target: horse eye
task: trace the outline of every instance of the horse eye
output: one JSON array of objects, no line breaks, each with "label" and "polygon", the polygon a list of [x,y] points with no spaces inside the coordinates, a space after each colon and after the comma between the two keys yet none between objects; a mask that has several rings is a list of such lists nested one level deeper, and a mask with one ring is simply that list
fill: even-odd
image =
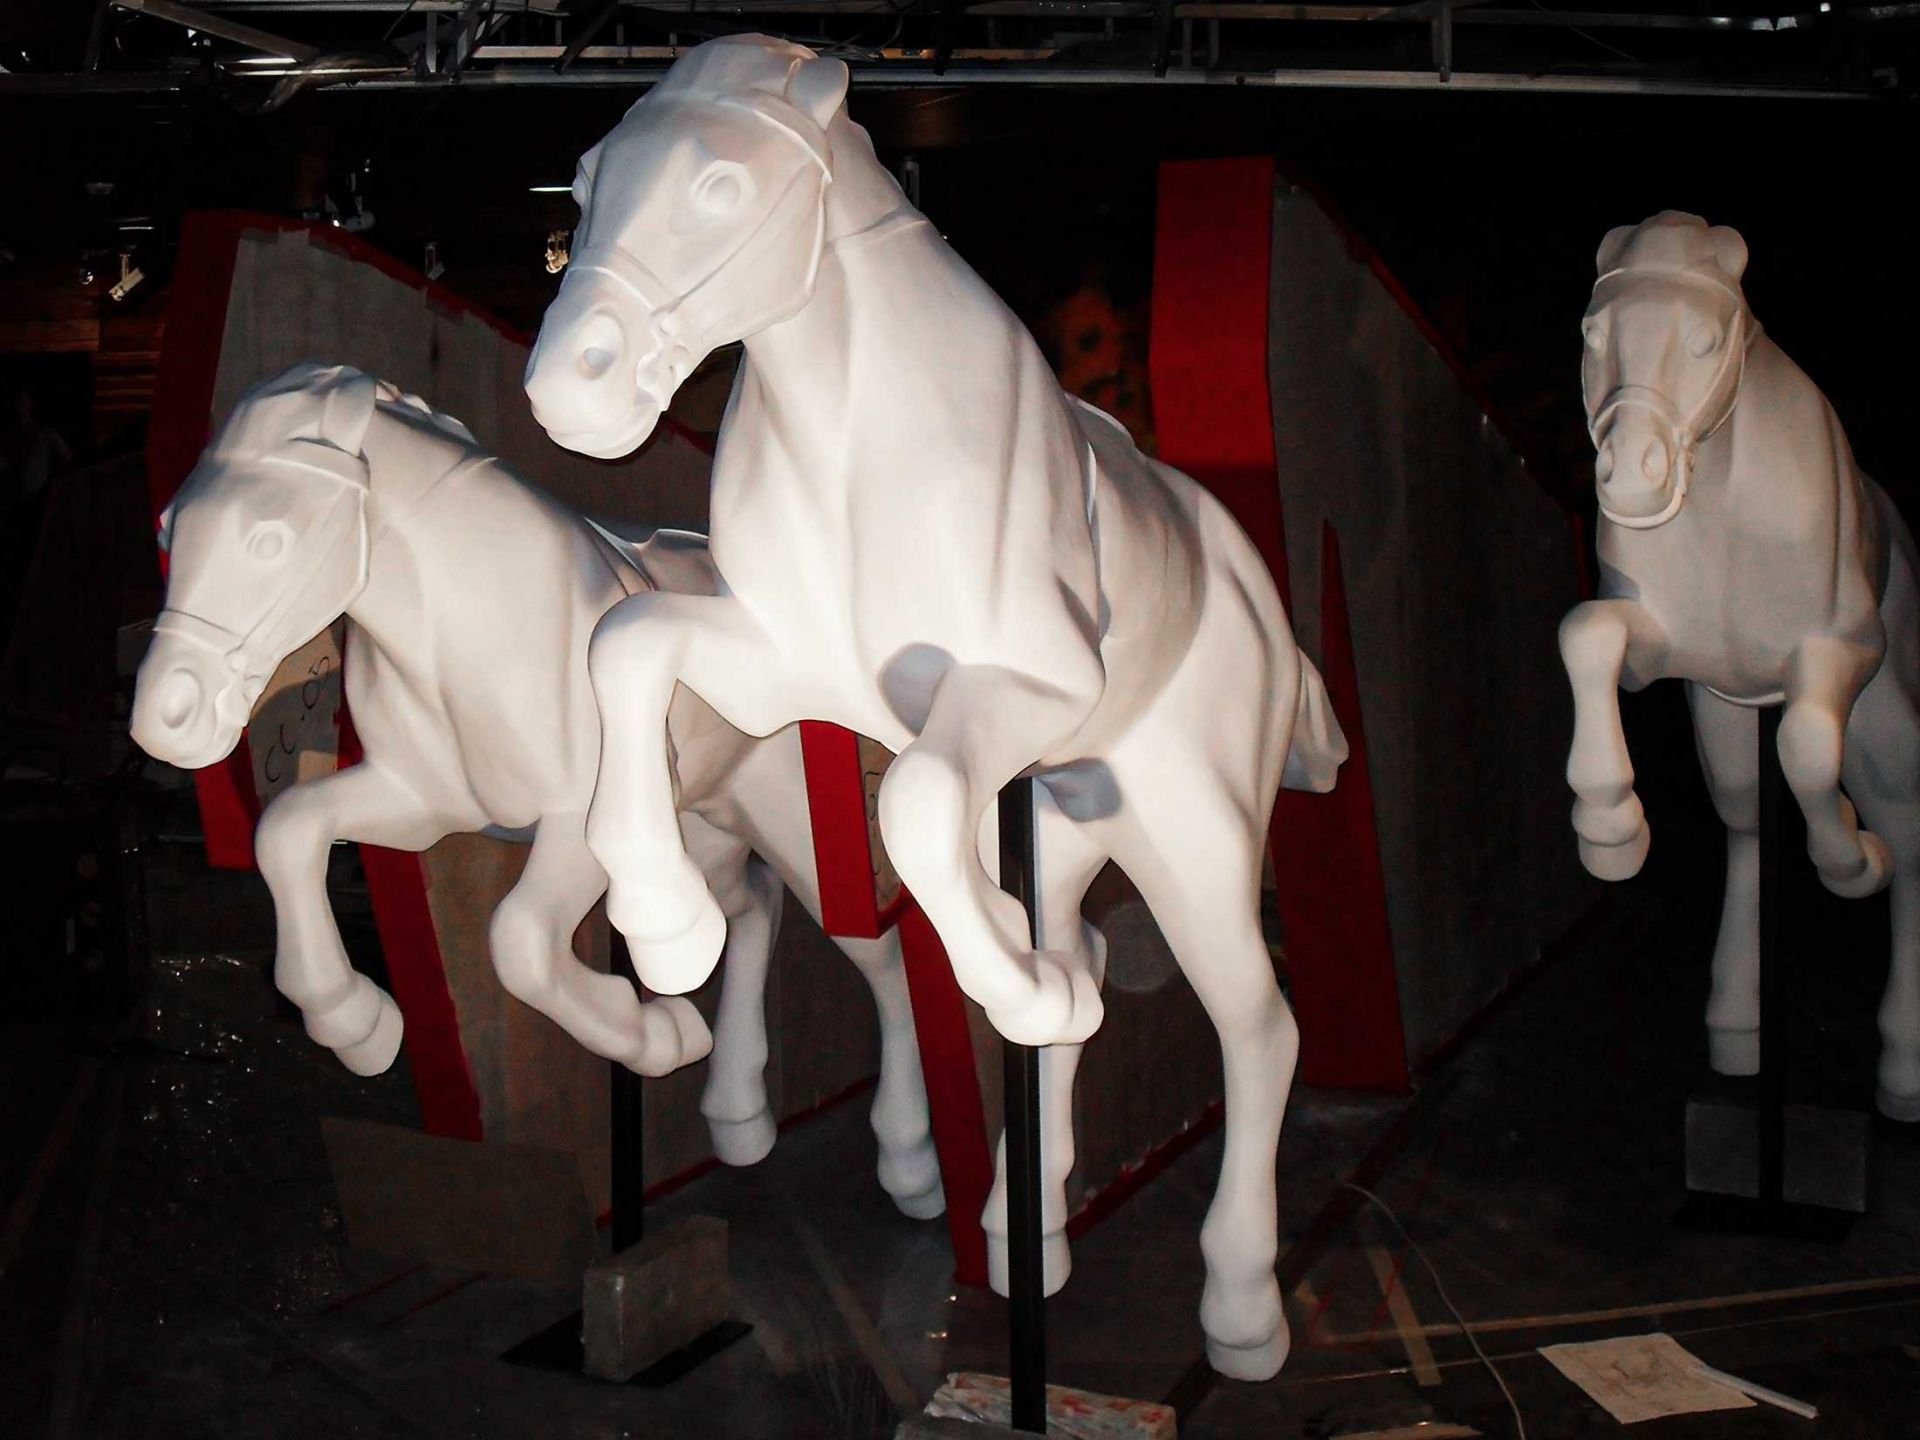
[{"label": "horse eye", "polygon": [[280,559],[286,549],[287,535],[284,525],[276,523],[270,523],[256,528],[248,538],[246,548],[249,557],[259,562],[270,563]]},{"label": "horse eye", "polygon": [[1590,350],[1597,352],[1602,349],[1604,342],[1604,335],[1602,327],[1596,322],[1590,322],[1581,327],[1585,343]]},{"label": "horse eye", "polygon": [[1694,327],[1687,337],[1686,345],[1689,352],[1694,358],[1705,358],[1718,350],[1723,342],[1723,337],[1718,327],[1703,325]]},{"label": "horse eye", "polygon": [[692,198],[697,210],[709,218],[723,218],[738,209],[747,197],[750,181],[743,166],[729,162],[718,162],[708,167],[695,183]]}]

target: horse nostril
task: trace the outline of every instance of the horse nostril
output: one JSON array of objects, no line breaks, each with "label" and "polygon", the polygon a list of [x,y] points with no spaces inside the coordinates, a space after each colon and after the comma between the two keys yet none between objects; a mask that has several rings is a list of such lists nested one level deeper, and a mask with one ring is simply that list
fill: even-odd
[{"label": "horse nostril", "polygon": [[603,311],[592,315],[585,322],[579,335],[578,366],[581,376],[588,381],[599,381],[615,366],[624,350],[624,335],[618,321],[611,315]]},{"label": "horse nostril", "polygon": [[198,710],[201,698],[201,687],[193,675],[185,670],[176,670],[167,676],[156,699],[155,714],[160,723],[169,730],[178,730],[187,724]]},{"label": "horse nostril", "polygon": [[1655,439],[1647,447],[1643,455],[1641,465],[1642,473],[1648,480],[1659,481],[1666,479],[1670,469],[1669,453],[1666,445],[1661,440]]},{"label": "horse nostril", "polygon": [[1615,459],[1612,445],[1608,444],[1599,450],[1596,460],[1596,474],[1600,483],[1604,484],[1610,482],[1615,466]]}]

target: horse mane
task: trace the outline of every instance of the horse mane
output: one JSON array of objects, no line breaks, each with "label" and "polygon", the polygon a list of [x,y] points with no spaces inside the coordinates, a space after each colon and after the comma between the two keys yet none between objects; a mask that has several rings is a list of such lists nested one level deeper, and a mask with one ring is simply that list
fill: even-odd
[{"label": "horse mane", "polygon": [[433,428],[450,437],[479,449],[479,442],[465,424],[452,416],[437,410],[420,397],[401,389],[387,380],[376,380],[377,403],[404,410],[425,421]]}]

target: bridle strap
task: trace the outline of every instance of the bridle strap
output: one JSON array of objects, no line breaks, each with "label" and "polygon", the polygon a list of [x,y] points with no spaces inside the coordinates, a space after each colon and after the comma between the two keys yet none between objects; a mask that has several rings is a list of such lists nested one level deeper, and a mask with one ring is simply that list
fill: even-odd
[{"label": "bridle strap", "polygon": [[1614,388],[1589,418],[1587,431],[1597,449],[1602,435],[1620,409],[1648,410],[1673,433],[1675,482],[1671,496],[1660,512],[1649,516],[1628,516],[1599,505],[1601,515],[1616,525],[1632,529],[1651,529],[1671,519],[1684,502],[1699,445],[1717,433],[1729,420],[1738,404],[1748,354],[1759,333],[1739,289],[1704,270],[1652,271],[1617,268],[1600,275],[1593,288],[1595,298],[1606,283],[1633,274],[1653,274],[1721,291],[1733,304],[1732,319],[1713,380],[1692,412],[1683,415],[1668,395],[1651,387],[1627,385]]}]

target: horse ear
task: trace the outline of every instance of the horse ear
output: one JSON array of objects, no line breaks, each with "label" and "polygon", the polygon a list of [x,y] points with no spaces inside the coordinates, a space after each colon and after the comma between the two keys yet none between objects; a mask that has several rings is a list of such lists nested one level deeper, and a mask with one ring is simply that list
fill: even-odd
[{"label": "horse ear", "polygon": [[1620,225],[1608,231],[1599,248],[1596,259],[1597,273],[1604,275],[1615,269],[1628,241],[1638,227],[1631,225]]},{"label": "horse ear", "polygon": [[1743,238],[1736,230],[1726,226],[1716,226],[1709,230],[1709,238],[1713,246],[1715,263],[1731,278],[1737,281],[1743,276],[1749,257],[1748,248]]},{"label": "horse ear", "polygon": [[319,436],[330,444],[352,455],[360,455],[373,417],[379,382],[372,376],[349,367],[341,367],[338,378],[326,389]]},{"label": "horse ear", "polygon": [[844,103],[850,80],[849,69],[843,61],[829,57],[814,56],[799,63],[789,80],[787,99],[825,129]]}]

